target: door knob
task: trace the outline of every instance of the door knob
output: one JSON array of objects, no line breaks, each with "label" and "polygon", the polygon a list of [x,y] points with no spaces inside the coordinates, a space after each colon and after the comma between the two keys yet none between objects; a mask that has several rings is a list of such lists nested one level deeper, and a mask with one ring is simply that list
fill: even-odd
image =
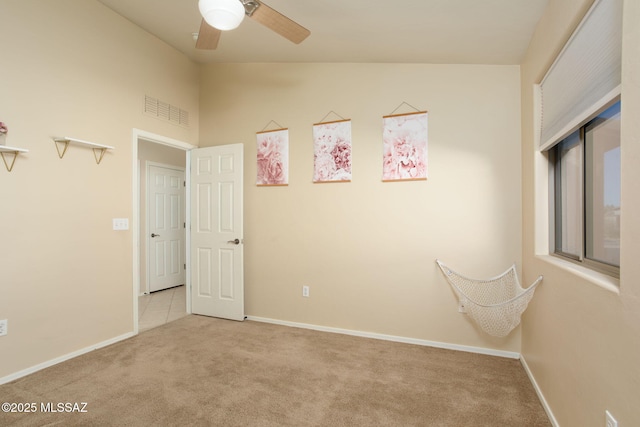
[{"label": "door knob", "polygon": [[229,240],[227,243],[235,244],[236,245],[240,244],[240,240],[237,238],[233,240]]},{"label": "door knob", "polygon": [[151,236],[152,238],[159,237],[161,236],[158,234],[152,233]]}]

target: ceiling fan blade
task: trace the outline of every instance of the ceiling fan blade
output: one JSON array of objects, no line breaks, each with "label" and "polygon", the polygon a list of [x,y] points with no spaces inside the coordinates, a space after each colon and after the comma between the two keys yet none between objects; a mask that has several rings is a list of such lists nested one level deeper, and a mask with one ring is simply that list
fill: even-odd
[{"label": "ceiling fan blade", "polygon": [[221,31],[207,24],[203,18],[201,24],[196,43],[196,48],[199,49],[212,50],[216,49],[218,44],[221,33]]},{"label": "ceiling fan blade", "polygon": [[265,3],[259,1],[259,5],[250,16],[254,20],[265,26],[284,37],[296,44],[300,43],[310,35],[310,31],[292,20],[266,5]]}]

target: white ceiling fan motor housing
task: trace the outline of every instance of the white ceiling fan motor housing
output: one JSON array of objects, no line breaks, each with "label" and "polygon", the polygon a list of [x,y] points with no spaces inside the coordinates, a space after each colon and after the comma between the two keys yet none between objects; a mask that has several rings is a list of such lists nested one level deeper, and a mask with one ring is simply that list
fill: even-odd
[{"label": "white ceiling fan motor housing", "polygon": [[213,27],[223,31],[235,29],[240,25],[245,15],[245,8],[240,0],[199,0],[199,9],[201,14],[207,23]]}]

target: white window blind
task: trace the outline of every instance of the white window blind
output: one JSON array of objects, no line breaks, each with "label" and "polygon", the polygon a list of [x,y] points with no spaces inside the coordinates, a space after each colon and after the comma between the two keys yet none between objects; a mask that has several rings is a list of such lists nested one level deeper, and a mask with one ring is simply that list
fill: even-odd
[{"label": "white window blind", "polygon": [[622,0],[596,0],[543,79],[540,85],[540,99],[541,103],[540,120],[540,146],[542,150],[548,149],[582,125],[594,114],[612,102],[620,93],[621,76],[622,24]]}]

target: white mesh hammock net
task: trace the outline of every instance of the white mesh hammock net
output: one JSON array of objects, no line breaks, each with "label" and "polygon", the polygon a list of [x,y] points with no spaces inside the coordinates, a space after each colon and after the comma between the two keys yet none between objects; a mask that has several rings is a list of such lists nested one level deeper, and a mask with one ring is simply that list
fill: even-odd
[{"label": "white mesh hammock net", "polygon": [[529,287],[525,289],[521,287],[517,275],[515,265],[511,266],[508,270],[496,277],[484,280],[471,279],[459,274],[445,265],[440,260],[436,261],[457,296],[459,304],[459,311],[465,313],[475,321],[482,330],[491,335],[501,337],[508,335],[520,322],[520,318],[534,294],[535,289],[542,280],[542,275]]}]

